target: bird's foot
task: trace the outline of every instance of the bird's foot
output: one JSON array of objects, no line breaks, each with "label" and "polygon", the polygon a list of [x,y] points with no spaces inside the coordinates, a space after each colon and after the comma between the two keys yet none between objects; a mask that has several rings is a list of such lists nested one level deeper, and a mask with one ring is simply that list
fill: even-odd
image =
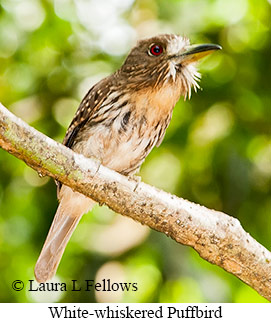
[{"label": "bird's foot", "polygon": [[141,181],[141,176],[135,175],[129,175],[128,178],[137,182],[138,183],[142,182]]}]

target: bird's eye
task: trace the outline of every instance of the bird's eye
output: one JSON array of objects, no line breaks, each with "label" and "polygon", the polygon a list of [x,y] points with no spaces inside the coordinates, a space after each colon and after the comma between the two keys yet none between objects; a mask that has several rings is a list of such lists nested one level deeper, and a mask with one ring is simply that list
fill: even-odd
[{"label": "bird's eye", "polygon": [[149,53],[148,51],[149,55],[154,56],[158,56],[162,54],[163,52],[163,48],[162,46],[157,44],[154,44],[150,46],[149,51]]}]

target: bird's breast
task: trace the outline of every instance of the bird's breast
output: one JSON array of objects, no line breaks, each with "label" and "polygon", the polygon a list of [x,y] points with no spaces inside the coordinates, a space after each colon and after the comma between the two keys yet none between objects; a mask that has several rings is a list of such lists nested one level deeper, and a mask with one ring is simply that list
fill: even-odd
[{"label": "bird's breast", "polygon": [[132,95],[132,99],[135,104],[136,113],[139,115],[144,115],[150,125],[155,124],[159,121],[163,122],[163,120],[167,119],[169,115],[171,116],[173,109],[175,105],[179,99],[181,92],[180,88],[176,82],[167,81],[169,82],[164,82],[162,86],[157,87],[153,88],[154,87],[147,88],[140,91],[136,92]]},{"label": "bird's breast", "polygon": [[178,92],[168,85],[161,90],[157,91],[147,90],[132,94],[128,101],[126,97],[113,107],[108,110],[104,107],[100,108],[108,111],[108,116],[104,121],[95,123],[95,125],[88,127],[84,135],[84,139],[72,148],[88,157],[93,156],[100,159],[103,165],[115,170],[124,174],[130,174],[136,171],[154,146],[161,142],[171,118],[173,108],[179,97]]}]

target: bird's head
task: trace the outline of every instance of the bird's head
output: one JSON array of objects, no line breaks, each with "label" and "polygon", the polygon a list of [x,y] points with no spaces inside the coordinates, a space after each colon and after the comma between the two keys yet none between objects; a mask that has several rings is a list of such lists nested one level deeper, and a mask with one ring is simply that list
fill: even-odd
[{"label": "bird's head", "polygon": [[221,46],[212,44],[190,45],[188,38],[172,34],[163,34],[147,39],[140,40],[129,54],[120,70],[125,76],[130,86],[139,89],[149,87],[158,87],[162,86],[166,83],[170,82],[179,86],[182,95],[190,97],[191,93],[191,88],[197,89],[200,76],[196,69],[195,64],[199,59],[206,56],[214,51],[221,49]]}]

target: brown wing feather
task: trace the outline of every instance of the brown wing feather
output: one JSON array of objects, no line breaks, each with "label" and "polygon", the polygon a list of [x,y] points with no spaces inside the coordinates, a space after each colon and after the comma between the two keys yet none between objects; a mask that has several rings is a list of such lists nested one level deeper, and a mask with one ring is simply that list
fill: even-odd
[{"label": "brown wing feather", "polygon": [[[78,134],[80,129],[82,129],[87,123],[91,122],[91,119],[95,113],[100,107],[111,91],[112,85],[112,80],[115,80],[113,75],[104,79],[103,79],[92,87],[85,96],[81,102],[74,117],[69,126],[67,130],[64,138],[62,143],[66,146],[72,149],[73,145]],[[57,189],[57,196],[59,196],[60,188],[61,190],[62,183],[56,181]]]},{"label": "brown wing feather", "polygon": [[70,125],[67,130],[66,134],[63,141],[63,144],[68,147],[72,148],[74,142],[77,135],[79,131],[87,122],[91,121],[91,118],[95,112],[99,109],[102,104],[107,97],[111,90],[112,82],[112,76],[102,80],[92,87],[85,96],[81,102],[73,119]]}]

